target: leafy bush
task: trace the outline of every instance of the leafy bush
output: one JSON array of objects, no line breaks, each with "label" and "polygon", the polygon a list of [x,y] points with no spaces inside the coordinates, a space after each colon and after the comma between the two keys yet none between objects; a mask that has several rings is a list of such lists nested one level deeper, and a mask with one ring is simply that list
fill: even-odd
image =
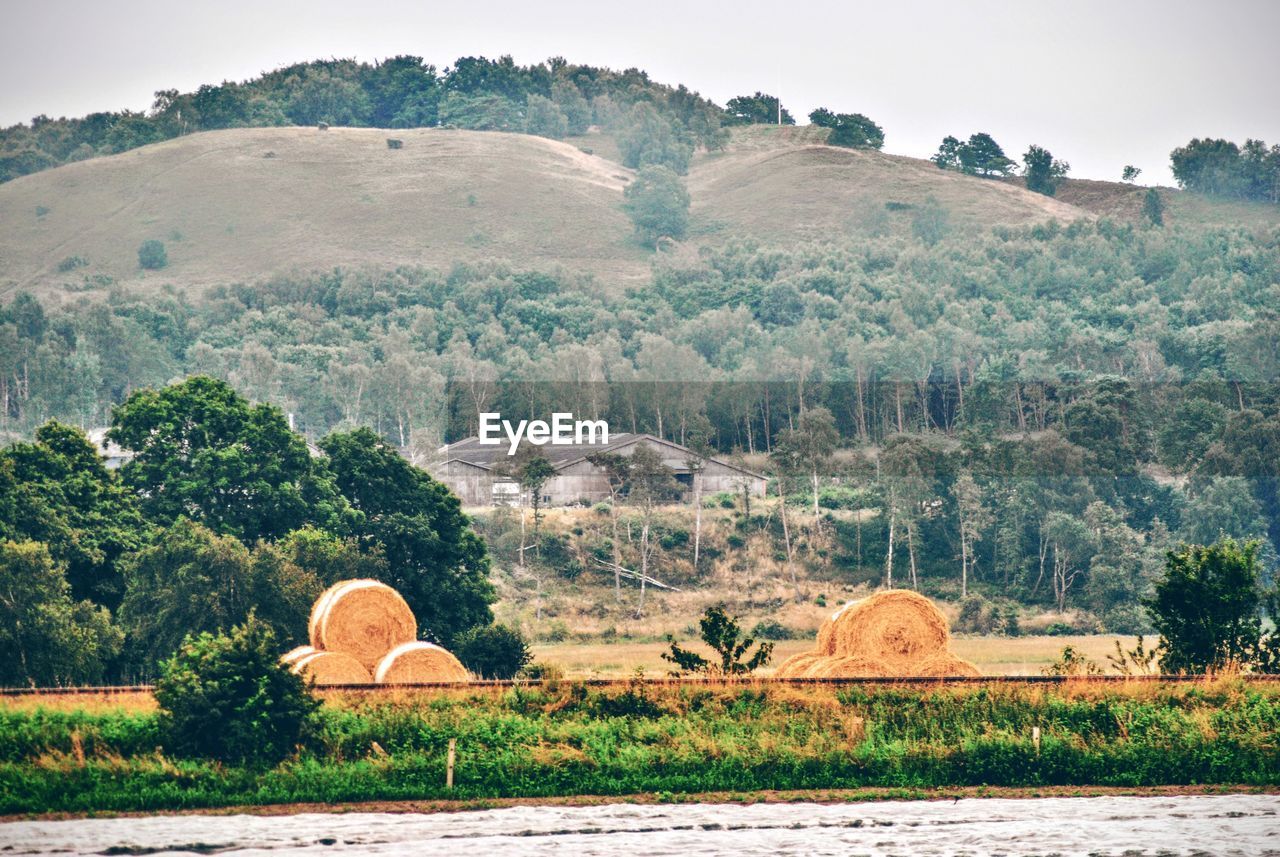
[{"label": "leafy bush", "polygon": [[765,619],[758,622],[751,630],[751,636],[756,639],[761,639],[779,641],[797,639],[804,635],[790,627],[773,619]]},{"label": "leafy bush", "polygon": [[78,255],[73,255],[66,257],[59,262],[57,269],[60,273],[66,273],[88,265],[88,261],[85,257]]},{"label": "leafy bush", "polygon": [[719,657],[719,663],[707,659],[678,645],[672,636],[668,634],[669,651],[662,653],[662,658],[676,665],[679,672],[698,672],[725,675],[747,674],[768,664],[774,645],[768,642],[759,642],[753,655],[743,660],[755,641],[752,637],[742,638],[737,618],[729,616],[721,606],[714,606],[707,609],[700,620],[701,637],[703,642],[714,650]]},{"label": "leafy bush", "polygon": [[158,270],[167,266],[167,252],[165,246],[160,240],[150,239],[141,244],[138,250],[139,265],[145,270]]},{"label": "leafy bush", "polygon": [[453,651],[468,669],[486,679],[512,679],[533,660],[527,641],[520,631],[502,624],[494,624],[487,626],[478,626],[459,635],[455,640]]},{"label": "leafy bush", "polygon": [[274,765],[292,752],[319,705],[300,678],[281,665],[274,633],[253,617],[226,635],[203,634],[186,640],[177,653],[163,664],[161,677],[156,681],[155,696],[163,714],[167,749],[178,754],[249,765]]}]

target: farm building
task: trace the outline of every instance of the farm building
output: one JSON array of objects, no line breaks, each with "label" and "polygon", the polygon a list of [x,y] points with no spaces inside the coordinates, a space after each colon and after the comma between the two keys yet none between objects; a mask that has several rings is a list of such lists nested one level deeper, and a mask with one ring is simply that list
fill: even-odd
[{"label": "farm building", "polygon": [[[767,479],[762,475],[714,457],[701,458],[687,447],[646,434],[612,434],[608,443],[579,443],[543,446],[542,451],[556,472],[543,487],[543,504],[566,505],[597,502],[609,498],[609,486],[605,471],[588,460],[588,456],[598,453],[629,455],[640,445],[646,445],[658,452],[684,489],[685,499],[692,499],[694,473],[689,462],[701,461],[701,490],[704,495],[727,491],[738,493],[746,489],[754,496],[764,496]],[[466,506],[514,505],[521,501],[521,489],[515,480],[502,472],[509,459],[507,445],[480,445],[479,438],[473,437],[443,447],[437,464],[427,467],[433,476],[450,487]]]}]

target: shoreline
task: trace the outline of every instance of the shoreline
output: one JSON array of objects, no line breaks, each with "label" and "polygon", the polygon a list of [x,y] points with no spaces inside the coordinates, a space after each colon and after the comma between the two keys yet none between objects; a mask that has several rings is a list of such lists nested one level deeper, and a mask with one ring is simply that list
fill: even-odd
[{"label": "shoreline", "polygon": [[1145,797],[1169,797],[1244,794],[1255,795],[1265,794],[1280,795],[1280,786],[1258,786],[1238,784],[1127,787],[1107,786],[972,786],[929,789],[906,787],[843,789],[769,790],[750,792],[639,793],[627,795],[574,795],[550,797],[366,801],[335,803],[294,803],[195,808],[186,810],[62,812],[0,815],[0,824],[10,823],[175,816],[208,816],[231,815],[281,816],[318,813],[331,814],[366,813],[399,814],[428,814],[477,811],[526,806],[552,806],[583,807],[619,804],[740,804],[811,803],[828,805],[888,801],[940,801],[979,800],[987,798],[1024,799],[1076,797],[1084,798],[1116,796]]}]

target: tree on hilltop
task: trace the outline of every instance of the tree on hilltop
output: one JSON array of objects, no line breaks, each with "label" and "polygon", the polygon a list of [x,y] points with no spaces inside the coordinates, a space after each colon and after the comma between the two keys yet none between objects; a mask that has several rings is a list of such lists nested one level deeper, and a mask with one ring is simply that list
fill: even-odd
[{"label": "tree on hilltop", "polygon": [[882,149],[885,140],[883,128],[861,113],[847,114],[838,114],[821,107],[810,113],[809,117],[811,124],[831,129],[827,139],[828,145],[856,148],[865,148]]},{"label": "tree on hilltop", "polygon": [[1027,189],[1048,196],[1054,196],[1059,184],[1069,172],[1070,166],[1067,162],[1055,159],[1049,150],[1033,144],[1023,156],[1025,182]]},{"label": "tree on hilltop", "polygon": [[[737,96],[727,101],[725,109],[725,123],[731,125],[767,124],[777,124],[779,115],[779,98],[758,91],[752,95]],[[795,119],[784,106],[781,110],[781,125],[795,125]]]}]

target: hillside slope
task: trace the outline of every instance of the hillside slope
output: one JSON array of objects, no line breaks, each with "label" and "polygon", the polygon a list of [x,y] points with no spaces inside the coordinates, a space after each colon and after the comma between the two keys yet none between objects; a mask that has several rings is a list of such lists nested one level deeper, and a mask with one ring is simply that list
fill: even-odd
[{"label": "hillside slope", "polygon": [[[447,130],[403,130],[283,128],[234,130],[191,135],[111,157],[87,160],[0,185],[0,293],[24,287],[48,291],[101,274],[128,285],[174,283],[186,288],[258,278],[274,272],[342,266],[417,264],[446,267],[460,261],[503,259],[531,268],[555,265],[592,272],[607,282],[636,280],[648,273],[648,253],[632,241],[630,224],[619,208],[629,171],[563,143],[532,136]],[[138,268],[137,247],[151,237],[167,244],[169,267],[144,274]],[[58,272],[60,261],[79,255],[90,264],[72,272]],[[402,149],[389,149],[387,137],[402,139]]]},{"label": "hillside slope", "polygon": [[1082,209],[1010,184],[942,171],[929,161],[824,145],[826,130],[812,126],[794,127],[755,126],[736,130],[725,151],[701,155],[689,177],[695,229],[706,234],[745,234],[762,239],[809,240],[835,237],[853,232],[902,231],[908,229],[915,212],[931,198],[946,211],[949,225],[962,229],[1041,222],[1054,217],[1063,222],[1093,216]]},{"label": "hillside slope", "polygon": [[[417,265],[446,269],[456,263],[496,259],[523,268],[562,267],[592,274],[601,288],[616,292],[647,280],[652,253],[637,243],[620,203],[632,172],[617,163],[617,147],[609,136],[594,133],[565,143],[526,135],[434,129],[414,130],[271,128],[206,132],[42,172],[0,185],[0,300],[22,288],[50,296],[104,289],[114,283],[132,289],[171,286],[197,296],[208,285],[248,281],[294,271]],[[1101,216],[1138,221],[1145,189],[1117,183],[1068,180],[1055,199],[1026,191],[1020,180],[992,181],[939,170],[927,160],[825,146],[825,128],[755,126],[735,129],[725,150],[697,155],[688,175],[693,215],[686,250],[745,236],[770,245],[880,233],[909,233],[922,207],[938,204],[952,232]],[[1280,223],[1280,206],[1219,201],[1163,188],[1169,224],[1266,226]],[[137,248],[152,237],[166,243],[170,265],[161,271],[144,272],[138,267]],[[404,148],[389,149],[388,137],[402,139]]]}]

